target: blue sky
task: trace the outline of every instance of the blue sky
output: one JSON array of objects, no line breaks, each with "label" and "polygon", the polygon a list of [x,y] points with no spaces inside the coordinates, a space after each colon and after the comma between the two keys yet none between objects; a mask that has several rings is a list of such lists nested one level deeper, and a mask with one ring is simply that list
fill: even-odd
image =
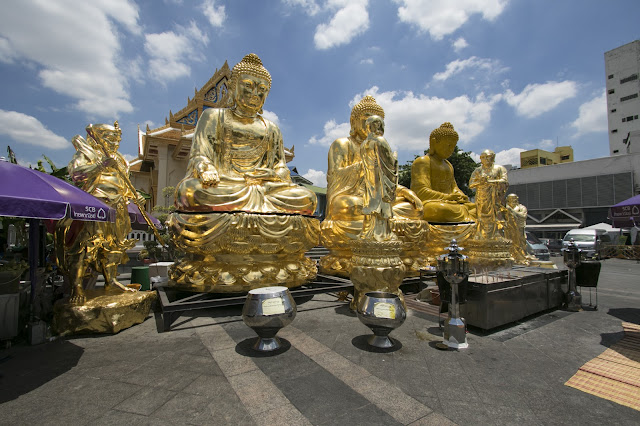
[{"label": "blue sky", "polygon": [[449,120],[460,134],[459,146],[466,151],[495,150],[499,164],[519,164],[519,150],[538,148],[553,150],[556,144],[573,146],[576,160],[608,156],[604,60],[604,52],[640,38],[640,3],[636,0],[456,0],[227,0],[19,0],[0,5],[0,156],[10,144],[22,164],[34,164],[45,154],[59,166],[65,165],[74,153],[70,140],[90,123],[110,123],[117,119],[123,129],[121,151],[130,159],[137,157],[137,127],[160,127],[171,110],[177,112],[226,60],[232,66],[248,53],[257,53],[272,76],[272,89],[265,105],[265,115],[279,124],[287,147],[295,146],[296,157],[291,164],[318,185],[326,186],[327,151],[332,140],[347,135],[350,109],[363,95],[372,94],[386,111],[386,137],[403,163],[427,149],[429,132]]}]

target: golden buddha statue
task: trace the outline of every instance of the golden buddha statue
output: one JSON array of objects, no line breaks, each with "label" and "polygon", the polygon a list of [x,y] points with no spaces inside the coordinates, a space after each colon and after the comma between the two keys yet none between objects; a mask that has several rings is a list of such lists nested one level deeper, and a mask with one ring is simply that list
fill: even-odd
[{"label": "golden buddha statue", "polygon": [[[187,252],[187,256],[171,268],[170,278],[175,285],[191,290],[218,292],[246,291],[266,285],[278,284],[294,287],[316,276],[315,263],[303,257],[304,251],[318,244],[319,222],[312,217],[317,201],[313,192],[292,182],[286,162],[282,136],[278,126],[261,115],[263,106],[271,87],[271,77],[256,54],[249,54],[233,67],[230,83],[230,106],[226,108],[210,108],[203,112],[196,125],[186,177],[177,185],[175,204],[178,211],[169,218],[170,232],[178,248]],[[249,263],[246,256],[253,256]]]},{"label": "golden buddha statue", "polygon": [[473,239],[493,240],[502,236],[502,225],[504,221],[502,214],[504,207],[506,191],[508,187],[507,171],[503,166],[495,165],[495,153],[491,150],[485,150],[480,154],[481,165],[474,170],[470,178],[469,187],[476,190],[477,222],[477,229]]},{"label": "golden buddha statue", "polygon": [[412,164],[411,175],[411,188],[422,201],[424,206],[424,219],[431,223],[451,223],[474,222],[475,205],[469,202],[469,198],[459,189],[455,180],[453,167],[447,159],[453,154],[458,140],[458,135],[450,122],[445,122],[439,128],[432,131],[429,140],[429,152],[425,155],[416,159]]},{"label": "golden buddha statue", "polygon": [[533,257],[527,253],[527,243],[525,231],[526,222],[528,210],[524,205],[519,203],[519,199],[518,195],[512,193],[507,196],[506,210],[505,215],[506,222],[505,231],[505,237],[512,241],[511,250],[511,254],[517,264],[529,265]]},{"label": "golden buddha statue", "polygon": [[[363,228],[364,215],[363,206],[365,194],[365,168],[361,152],[361,145],[367,139],[366,120],[375,114],[384,120],[384,111],[372,96],[366,96],[352,108],[350,120],[351,128],[349,137],[335,139],[328,152],[327,189],[327,215],[321,226],[321,243],[330,250],[330,254],[321,259],[320,266],[324,272],[346,276],[350,274],[352,266],[351,260],[353,255],[349,243],[358,238]],[[404,245],[402,259],[406,266],[408,274],[417,275],[418,271],[425,263],[415,250],[426,239],[427,225],[422,219],[422,201],[410,190],[398,184],[395,190],[395,200],[390,201],[393,214],[391,221],[391,228]]]}]

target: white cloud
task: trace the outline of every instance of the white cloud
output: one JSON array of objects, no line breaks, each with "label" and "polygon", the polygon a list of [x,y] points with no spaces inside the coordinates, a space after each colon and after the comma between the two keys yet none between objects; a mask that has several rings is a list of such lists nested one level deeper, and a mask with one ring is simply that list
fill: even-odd
[{"label": "white cloud", "polygon": [[280,123],[279,118],[276,113],[267,110],[263,110],[262,116],[266,119],[270,121],[271,121],[277,125],[281,124]]},{"label": "white cloud", "polygon": [[499,16],[510,0],[459,0],[454,2],[449,0],[394,0],[398,5],[398,16],[401,21],[417,26],[420,31],[428,32],[433,39],[440,40],[445,36],[452,33],[465,24],[471,15],[481,14],[483,19],[492,21]]},{"label": "white cloud", "polygon": [[501,66],[499,61],[485,58],[479,58],[475,56],[470,57],[470,58],[462,60],[454,60],[446,65],[445,71],[434,74],[433,79],[437,81],[442,81],[446,80],[452,76],[460,73],[466,69],[471,68],[477,68],[488,72],[495,76],[497,74],[505,72],[509,69]]},{"label": "white cloud", "polygon": [[545,140],[541,140],[538,145],[540,149],[543,149],[549,151],[549,150],[553,150],[555,147],[555,143],[553,140],[549,139],[543,139]]},{"label": "white cloud", "polygon": [[57,135],[48,129],[36,118],[16,111],[7,111],[0,109],[0,134],[5,134],[14,141],[53,149],[63,149],[68,148],[72,145],[64,137]]},{"label": "white cloud", "polygon": [[[511,148],[509,149],[500,151],[496,153],[495,164],[502,165],[511,165],[519,167],[520,165],[520,153],[526,150],[519,148]],[[470,155],[475,162],[480,163],[480,155],[474,152],[471,152]]]},{"label": "white cloud", "polygon": [[290,7],[302,7],[309,16],[313,16],[317,14],[321,9],[319,5],[313,0],[282,0],[284,4]]},{"label": "white cloud", "polygon": [[504,98],[507,103],[516,109],[517,114],[529,118],[533,118],[552,110],[562,102],[577,95],[577,83],[568,80],[560,82],[551,81],[543,84],[528,84],[520,94],[516,95],[510,90],[505,91]]},{"label": "white cloud", "polygon": [[372,65],[374,64],[374,60],[371,58],[365,58],[367,59],[362,59],[360,62],[360,64]]},{"label": "white cloud", "polygon": [[453,42],[452,45],[453,46],[455,51],[458,52],[463,49],[469,46],[468,45],[467,41],[464,38],[460,37]]},{"label": "white cloud", "polygon": [[601,94],[589,101],[583,104],[579,108],[579,117],[574,121],[570,125],[578,131],[573,137],[577,137],[587,133],[607,131],[608,127],[607,116],[607,107],[605,91],[603,90]]},{"label": "white cloud", "polygon": [[349,122],[337,124],[335,120],[331,120],[326,122],[323,129],[324,133],[319,139],[314,135],[309,141],[310,144],[317,144],[326,146],[330,146],[333,141],[339,138],[349,136],[350,126]]},{"label": "white cloud", "polygon": [[210,24],[215,28],[222,27],[226,18],[225,10],[225,6],[223,5],[218,6],[215,4],[215,0],[206,0],[202,3],[201,8],[204,14],[207,18]]},{"label": "white cloud", "polygon": [[195,60],[202,60],[202,56],[197,48],[198,44],[207,45],[209,40],[207,36],[199,30],[193,20],[188,27],[177,26],[176,31],[169,31],[161,33],[149,34],[145,35],[144,49],[149,56],[149,75],[160,83],[167,83],[190,74],[192,68],[187,64]]},{"label": "white cloud", "polygon": [[316,48],[323,50],[349,43],[355,37],[365,32],[369,26],[369,17],[367,9],[368,4],[368,0],[329,0],[327,6],[336,11],[328,24],[324,23],[317,26],[314,40]]},{"label": "white cloud", "polygon": [[[366,95],[373,95],[385,111],[385,136],[394,150],[421,151],[428,148],[428,137],[431,131],[446,121],[451,122],[460,136],[460,144],[464,146],[485,130],[491,119],[491,112],[496,102],[500,99],[499,95],[487,99],[483,94],[478,95],[476,99],[471,99],[466,96],[461,96],[451,99],[446,99],[421,95],[415,95],[411,92],[379,92],[375,86],[363,93],[357,94],[350,103],[350,108]],[[326,123],[324,127],[324,135],[320,137],[313,136],[309,142],[329,146],[336,138],[348,136],[350,127],[347,116],[347,122],[337,124],[334,119]]]},{"label": "white cloud", "polygon": [[25,0],[5,4],[0,15],[0,56],[2,62],[22,61],[37,66],[42,84],[47,88],[76,100],[75,108],[94,116],[113,118],[121,113],[133,111],[127,90],[127,78],[119,59],[122,54],[120,40],[124,35],[119,31],[120,27],[133,34],[140,34],[137,5],[129,0],[102,1],[42,2]]},{"label": "white cloud", "polygon": [[322,187],[326,187],[327,183],[326,176],[325,172],[313,169],[309,169],[308,172],[303,175],[302,176],[312,182],[316,186]]}]

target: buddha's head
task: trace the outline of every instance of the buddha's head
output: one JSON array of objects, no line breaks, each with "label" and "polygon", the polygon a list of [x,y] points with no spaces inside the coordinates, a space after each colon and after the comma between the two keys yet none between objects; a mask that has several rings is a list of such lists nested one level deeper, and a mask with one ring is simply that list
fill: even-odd
[{"label": "buddha's head", "polygon": [[384,119],[384,111],[381,106],[377,104],[376,100],[371,96],[367,95],[359,102],[354,106],[351,112],[350,122],[351,126],[350,136],[363,140],[367,137],[366,125],[365,121],[372,115],[376,115]]},{"label": "buddha's head", "polygon": [[103,124],[89,124],[86,128],[87,134],[110,153],[115,153],[118,149],[121,139],[121,130],[117,121],[115,121],[113,125]]},{"label": "buddha's head", "polygon": [[384,120],[380,116],[376,115],[371,115],[366,119],[365,123],[365,127],[368,135],[372,133],[378,136],[384,136]]},{"label": "buddha's head", "polygon": [[507,203],[508,206],[512,207],[516,207],[519,203],[519,198],[517,194],[512,193],[508,195],[506,199]]},{"label": "buddha's head", "polygon": [[480,155],[480,161],[483,167],[488,168],[488,167],[492,167],[494,165],[495,157],[495,152],[489,149],[485,149]]},{"label": "buddha's head", "polygon": [[449,158],[454,152],[459,137],[452,124],[448,122],[445,122],[438,128],[432,131],[429,138],[429,155],[434,156],[434,155],[443,159]]},{"label": "buddha's head", "polygon": [[271,77],[258,56],[252,53],[247,55],[237,64],[232,69],[230,84],[231,104],[232,108],[236,109],[240,114],[252,116],[262,112],[262,108],[271,87]]}]

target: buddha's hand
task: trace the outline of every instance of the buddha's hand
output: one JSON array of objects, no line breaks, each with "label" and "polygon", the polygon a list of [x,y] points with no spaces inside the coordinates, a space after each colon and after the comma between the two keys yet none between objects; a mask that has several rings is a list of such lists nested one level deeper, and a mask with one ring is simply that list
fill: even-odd
[{"label": "buddha's hand", "polygon": [[466,196],[454,192],[454,193],[449,194],[445,195],[445,200],[455,203],[460,203],[468,201],[468,199]]},{"label": "buddha's hand", "polygon": [[416,210],[422,210],[423,208],[423,204],[421,200],[414,192],[409,190],[406,188],[399,186],[397,187],[401,190],[399,194],[396,194],[402,197],[408,202],[413,205]]},{"label": "buddha's hand", "polygon": [[219,182],[220,181],[218,173],[216,170],[207,170],[200,173],[200,179],[204,187],[216,186]]},{"label": "buddha's hand", "polygon": [[113,157],[109,156],[105,156],[101,163],[103,168],[113,168],[118,166],[117,160]]},{"label": "buddha's hand", "polygon": [[277,179],[277,177],[274,170],[267,168],[257,168],[250,172],[245,173],[244,176],[246,181],[254,181],[258,180],[263,181],[272,181]]}]

